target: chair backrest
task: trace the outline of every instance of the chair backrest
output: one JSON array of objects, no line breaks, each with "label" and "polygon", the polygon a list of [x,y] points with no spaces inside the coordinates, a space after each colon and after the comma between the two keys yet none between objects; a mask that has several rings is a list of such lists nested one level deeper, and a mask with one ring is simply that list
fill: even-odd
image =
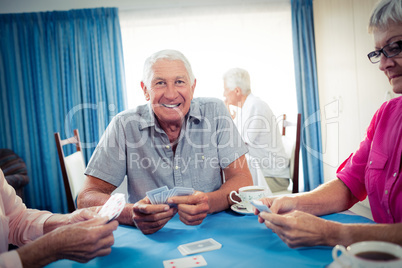
[{"label": "chair backrest", "polygon": [[[74,136],[63,140],[60,138],[60,134],[58,132],[54,133],[62,173],[63,179],[67,200],[68,208],[69,212],[73,212],[76,208],[75,200],[78,194],[84,183],[85,179],[85,162],[81,148],[81,146],[78,129],[74,129]],[[65,157],[63,146],[68,144],[74,144],[77,151]]]},{"label": "chair backrest", "polygon": [[10,149],[5,148],[0,150],[0,167],[4,174],[6,180],[15,190],[18,196],[24,200],[24,195],[23,190],[24,186],[28,184],[29,180],[27,168],[25,163],[23,159]]},{"label": "chair backrest", "polygon": [[283,115],[282,128],[282,136],[286,136],[286,131],[288,127],[296,127],[295,134],[295,139],[293,143],[292,142],[292,147],[290,161],[290,174],[293,186],[292,187],[292,193],[298,193],[299,191],[299,161],[300,147],[301,125],[301,115],[299,112],[297,115],[297,120],[296,122],[292,122],[288,120],[287,121],[286,114]]}]

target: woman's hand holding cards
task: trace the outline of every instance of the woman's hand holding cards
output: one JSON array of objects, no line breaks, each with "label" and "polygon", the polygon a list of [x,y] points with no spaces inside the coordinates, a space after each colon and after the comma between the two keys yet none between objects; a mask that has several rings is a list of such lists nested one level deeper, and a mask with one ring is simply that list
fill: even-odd
[{"label": "woman's hand holding cards", "polygon": [[271,213],[270,207],[269,209],[268,206],[265,205],[262,201],[256,200],[251,200],[250,203],[258,210],[254,212],[256,213],[254,214],[259,214],[261,212],[266,212]]}]

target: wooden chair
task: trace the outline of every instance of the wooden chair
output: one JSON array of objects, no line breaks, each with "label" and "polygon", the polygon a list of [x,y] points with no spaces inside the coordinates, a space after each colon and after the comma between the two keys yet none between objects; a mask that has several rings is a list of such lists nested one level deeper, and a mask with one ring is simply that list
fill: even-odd
[{"label": "wooden chair", "polygon": [[295,134],[295,140],[293,144],[292,143],[292,148],[290,160],[290,178],[292,182],[293,186],[292,187],[292,193],[298,193],[299,191],[299,160],[300,150],[301,128],[301,115],[299,112],[297,115],[297,119],[296,123],[287,120],[286,114],[283,115],[282,128],[282,136],[286,136],[286,132],[287,128],[292,127],[296,127]]},{"label": "wooden chair", "polygon": [[[81,148],[81,146],[78,129],[74,129],[74,136],[63,140],[60,138],[60,134],[58,132],[54,133],[60,163],[63,179],[67,200],[68,208],[69,212],[73,212],[76,208],[75,200],[78,194],[84,183],[85,177],[84,170],[85,172],[85,162]],[[70,144],[75,144],[76,152],[69,155],[65,157],[63,146],[67,145]]]}]

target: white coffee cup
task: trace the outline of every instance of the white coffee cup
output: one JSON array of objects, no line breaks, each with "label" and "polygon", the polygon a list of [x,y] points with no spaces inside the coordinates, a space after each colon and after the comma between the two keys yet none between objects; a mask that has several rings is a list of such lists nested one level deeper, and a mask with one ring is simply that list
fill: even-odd
[{"label": "white coffee cup", "polygon": [[[260,186],[247,186],[239,189],[238,194],[236,191],[232,191],[229,195],[230,199],[235,203],[239,204],[246,208],[249,212],[253,211],[253,207],[250,203],[251,200],[258,200],[264,197],[268,197],[270,193],[268,189]],[[241,202],[235,201],[232,197],[233,194],[240,198]]]},{"label": "white coffee cup", "polygon": [[[398,268],[402,267],[402,248],[398,245],[392,243],[380,241],[365,241],[352,244],[346,248],[344,246],[340,245],[335,246],[332,251],[332,256],[335,262],[339,264],[342,267],[348,267],[371,268],[377,267],[392,268]],[[342,252],[340,256],[338,256],[338,252]],[[390,259],[386,258],[390,256]]]}]

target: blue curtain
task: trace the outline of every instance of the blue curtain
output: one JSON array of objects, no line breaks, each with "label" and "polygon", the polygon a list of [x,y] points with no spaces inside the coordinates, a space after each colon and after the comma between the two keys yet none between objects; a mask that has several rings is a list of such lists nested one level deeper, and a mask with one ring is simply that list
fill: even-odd
[{"label": "blue curtain", "polygon": [[312,0],[291,0],[292,18],[293,45],[294,51],[295,73],[297,96],[298,110],[302,115],[302,143],[301,150],[303,162],[304,188],[305,191],[311,190],[323,183],[322,145],[321,139],[320,113],[316,64],[315,47],[313,8]]},{"label": "blue curtain", "polygon": [[88,161],[99,139],[113,116],[125,108],[125,84],[122,46],[118,12],[117,8],[98,8],[78,10],[0,15],[0,148],[10,148],[23,158],[27,164],[30,181],[25,190],[25,201],[28,207],[49,210],[53,212],[67,212],[67,206],[54,136],[54,132],[60,132],[62,139],[73,136],[73,129],[78,128],[84,149],[84,157]]}]

